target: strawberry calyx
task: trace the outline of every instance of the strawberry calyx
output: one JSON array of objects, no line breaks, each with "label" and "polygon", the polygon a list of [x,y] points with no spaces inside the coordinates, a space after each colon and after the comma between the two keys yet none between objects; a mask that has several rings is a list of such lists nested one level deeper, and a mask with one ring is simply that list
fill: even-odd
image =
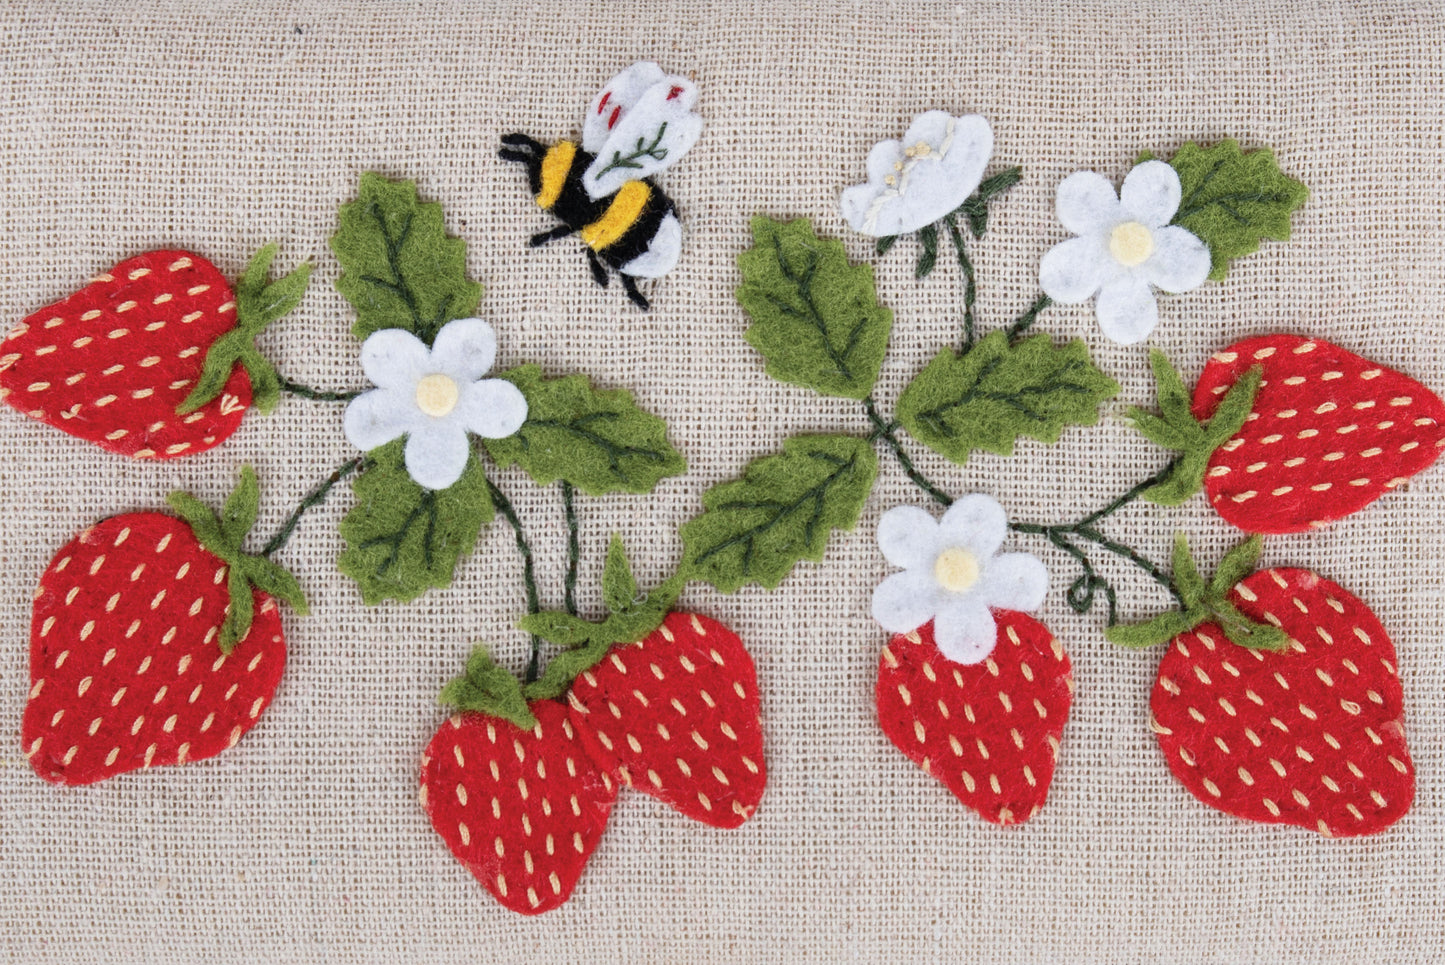
[{"label": "strawberry calyx", "polygon": [[1233,438],[1247,420],[1262,380],[1263,366],[1254,366],[1242,375],[1228,391],[1210,419],[1201,422],[1193,417],[1191,398],[1182,378],[1162,352],[1153,348],[1150,356],[1162,417],[1132,406],[1128,415],[1142,435],[1161,447],[1179,452],[1170,472],[1159,482],[1142,493],[1140,497],[1160,505],[1178,506],[1201,489],[1209,462],[1216,449]]},{"label": "strawberry calyx", "polygon": [[251,383],[253,403],[262,414],[270,414],[279,400],[281,391],[279,377],[274,366],[255,348],[255,339],[272,323],[290,312],[300,303],[308,284],[313,265],[307,262],[275,281],[269,281],[269,269],[279,247],[272,242],[258,251],[235,286],[237,326],[214,342],[207,352],[200,376],[193,391],[177,408],[178,415],[191,413],[219,396],[238,362],[245,368]]},{"label": "strawberry calyx", "polygon": [[479,645],[470,654],[463,674],[452,679],[443,688],[438,697],[438,703],[458,709],[504,719],[524,730],[530,730],[538,726],[536,718],[530,709],[520,683],[509,671],[497,665],[486,648]]},{"label": "strawberry calyx", "polygon": [[242,466],[239,484],[226,500],[219,516],[192,494],[182,491],[172,492],[166,501],[181,519],[187,523],[202,546],[227,564],[227,590],[229,602],[218,640],[221,651],[229,655],[250,630],[254,617],[253,587],[270,596],[285,601],[301,616],[308,612],[303,591],[294,576],[282,567],[263,556],[243,553],[241,546],[255,522],[259,505],[259,487],[253,467]]},{"label": "strawberry calyx", "polygon": [[1282,628],[1253,621],[1240,612],[1227,596],[1235,585],[1252,571],[1262,549],[1262,537],[1256,535],[1230,549],[1222,559],[1212,579],[1206,583],[1190,554],[1186,537],[1180,532],[1176,537],[1173,559],[1173,578],[1175,587],[1184,603],[1183,609],[1168,611],[1142,623],[1110,626],[1104,631],[1108,640],[1126,648],[1141,649],[1165,642],[1206,622],[1216,623],[1232,643],[1247,649],[1279,652],[1288,648],[1291,639]]},{"label": "strawberry calyx", "polygon": [[643,639],[659,627],[687,581],[678,573],[649,593],[641,592],[631,572],[621,539],[614,534],[607,554],[602,581],[604,602],[609,612],[602,621],[592,622],[565,612],[545,611],[525,616],[518,624],[519,628],[566,648],[549,662],[539,678],[525,685],[523,692],[527,700],[559,698],[567,691],[577,676],[600,662],[615,645],[632,643]]}]

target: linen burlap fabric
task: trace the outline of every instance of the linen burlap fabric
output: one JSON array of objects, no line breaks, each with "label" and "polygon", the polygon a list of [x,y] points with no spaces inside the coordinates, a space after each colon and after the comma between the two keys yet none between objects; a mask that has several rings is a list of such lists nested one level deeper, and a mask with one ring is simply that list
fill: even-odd
[{"label": "linen burlap fabric", "polygon": [[[328,238],[364,170],[414,180],[465,240],[504,367],[537,360],[550,376],[582,371],[664,416],[691,469],[650,495],[583,499],[583,603],[593,613],[607,536],[622,532],[644,584],[671,574],[700,493],[802,430],[868,432],[860,407],[768,380],[733,295],[751,215],[807,216],[861,260],[875,257],[836,211],[841,189],[862,179],[868,149],[927,108],[983,113],[995,126],[994,167],[1025,167],[975,248],[983,329],[997,328],[1034,299],[1041,254],[1067,234],[1053,215],[1054,187],[1085,168],[1119,181],[1139,152],[1228,137],[1275,149],[1283,169],[1312,188],[1289,243],[1268,243],[1219,282],[1162,302],[1156,344],[1193,380],[1210,353],[1243,336],[1281,330],[1321,336],[1445,390],[1444,10],[1437,4],[1100,2],[988,4],[616,3],[16,3],[0,10],[0,316],[8,326],[129,254],[168,245],[200,251],[234,279],[262,243],[281,242],[280,268],[313,258],[316,278],[300,309],[265,334],[261,348],[291,378],[325,388],[363,385]],[[1264,563],[1310,566],[1368,602],[1394,636],[1419,787],[1413,812],[1379,837],[1335,842],[1297,829],[1251,825],[1205,808],[1173,781],[1147,724],[1157,652],[1126,653],[1102,639],[1103,612],[1074,616],[1062,593],[1078,573],[1065,555],[1019,536],[1008,546],[1040,554],[1054,575],[1042,616],[1072,654],[1078,690],[1049,804],[1022,828],[986,826],[887,742],[876,723],[873,686],[884,635],[868,616],[871,591],[888,570],[873,538],[882,511],[925,499],[888,460],[856,532],[836,536],[822,565],[802,564],[776,593],[689,588],[681,604],[731,625],[754,654],[763,691],[770,787],[756,816],[737,831],[713,831],[628,791],[571,902],[538,920],[504,912],[450,856],[415,800],[419,754],[444,714],[434,696],[479,640],[520,672],[528,642],[512,625],[525,604],[513,534],[494,524],[447,590],[370,610],[335,568],[345,490],[308,516],[279,558],[305,585],[313,615],[286,618],[290,662],[274,705],[236,748],[213,760],[77,788],[52,787],[30,772],[17,738],[27,693],[30,594],[55,549],[97,518],[159,505],[177,487],[218,505],[243,462],[255,465],[264,491],[259,533],[270,533],[310,488],[347,457],[340,406],[290,398],[210,454],[157,464],[116,457],[3,409],[0,425],[0,947],[16,962],[773,961],[1190,962],[1434,962],[1445,947],[1445,652],[1441,652],[1445,471],[1437,466],[1358,514],[1312,534],[1267,539]],[[575,243],[528,250],[525,239],[549,226],[496,148],[502,133],[573,136],[590,97],[616,70],[645,57],[696,79],[708,127],[697,147],[662,180],[683,213],[685,252],[645,315],[592,282]],[[1088,341],[1097,363],[1124,386],[1098,426],[957,467],[913,444],[919,466],[952,493],[990,492],[1019,520],[1074,520],[1161,467],[1166,457],[1122,421],[1126,405],[1154,399],[1145,349],[1107,344],[1086,305],[1049,309],[1038,328]],[[919,283],[907,242],[876,262],[880,296],[897,314],[878,394],[887,407],[938,348],[958,338],[962,287],[950,262]],[[1109,524],[1111,533],[1161,560],[1182,527],[1208,562],[1240,537],[1197,498],[1178,511],[1137,504]],[[566,546],[559,495],[510,470],[493,476],[517,503],[534,545],[546,605],[560,605]],[[1169,603],[1158,587],[1109,564],[1125,618],[1151,616]]]}]

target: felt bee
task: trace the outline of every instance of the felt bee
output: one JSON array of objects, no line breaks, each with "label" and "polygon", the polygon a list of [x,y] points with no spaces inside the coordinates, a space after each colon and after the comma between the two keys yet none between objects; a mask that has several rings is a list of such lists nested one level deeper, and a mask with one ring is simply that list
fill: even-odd
[{"label": "felt bee", "polygon": [[645,311],[650,305],[634,280],[657,278],[674,268],[681,251],[682,233],[673,202],[650,178],[682,158],[701,134],[703,119],[691,110],[699,95],[696,86],[684,78],[666,74],[656,63],[638,62],[615,76],[591,102],[583,126],[581,145],[567,139],[549,146],[519,132],[502,137],[501,159],[525,165],[530,186],[538,206],[560,220],[559,226],[532,236],[530,243],[534,248],[575,233],[580,235],[595,282],[605,288],[609,282],[608,267],[616,271],[629,298]]}]

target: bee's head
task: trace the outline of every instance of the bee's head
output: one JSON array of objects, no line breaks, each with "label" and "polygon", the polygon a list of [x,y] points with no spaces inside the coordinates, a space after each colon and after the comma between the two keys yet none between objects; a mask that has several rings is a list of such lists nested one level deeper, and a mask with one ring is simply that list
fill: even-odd
[{"label": "bee's head", "polygon": [[519,133],[512,133],[502,137],[502,146],[497,155],[504,160],[525,165],[532,191],[535,193],[540,190],[541,182],[542,164],[548,150],[547,146],[527,135]]}]

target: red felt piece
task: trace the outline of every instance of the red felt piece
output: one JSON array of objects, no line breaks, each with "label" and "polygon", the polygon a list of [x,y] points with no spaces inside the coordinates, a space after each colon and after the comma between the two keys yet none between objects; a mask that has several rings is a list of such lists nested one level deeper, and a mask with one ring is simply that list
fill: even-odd
[{"label": "red felt piece", "polygon": [[669,613],[661,625],[642,641],[613,649],[601,662],[575,679],[570,693],[571,717],[593,757],[617,773],[626,784],[660,799],[688,817],[719,828],[738,827],[757,809],[766,785],[759,691],[753,662],[737,635],[717,621],[693,614]]},{"label": "red felt piece", "polygon": [[1414,798],[1414,771],[1404,736],[1402,692],[1394,648],[1384,628],[1366,605],[1334,583],[1302,568],[1258,571],[1237,584],[1229,597],[1239,610],[1256,621],[1279,624],[1292,638],[1290,650],[1276,653],[1242,648],[1230,643],[1218,626],[1210,622],[1175,638],[1161,663],[1151,702],[1152,724],[1171,771],[1196,798],[1217,809],[1256,822],[1293,824],[1331,836],[1367,835],[1383,830],[1407,812]]},{"label": "red felt piece", "polygon": [[60,784],[89,784],[126,771],[201,760],[222,753],[254,726],[274,695],[285,667],[286,651],[278,607],[269,596],[254,590],[255,618],[249,633],[228,656],[216,642],[228,606],[227,565],[202,547],[186,523],[168,515],[146,512],[112,517],[83,532],[58,552],[39,581],[31,629],[31,689],[22,727],[22,746],[37,775]]},{"label": "red felt piece", "polygon": [[561,703],[543,699],[529,705],[538,725],[525,731],[505,720],[473,712],[459,713],[441,726],[429,744],[422,760],[420,798],[435,828],[455,857],[505,908],[530,916],[561,906],[570,896],[604,831],[618,789],[610,776],[589,757]]},{"label": "red felt piece", "polygon": [[990,822],[1004,825],[1020,823],[1033,817],[1044,804],[1059,755],[1061,737],[1072,702],[1073,684],[1070,660],[1047,626],[1018,611],[994,610],[998,631],[996,647],[985,661],[971,665],[952,663],[934,645],[932,621],[912,633],[895,635],[881,655],[876,695],[879,721],[884,733],[907,757],[945,785],[958,799]]},{"label": "red felt piece", "polygon": [[1445,404],[1421,383],[1322,340],[1277,334],[1243,340],[1214,355],[1203,371],[1193,398],[1193,413],[1198,420],[1210,417],[1229,388],[1250,367],[1262,365],[1264,375],[1250,417],[1236,437],[1214,451],[1205,475],[1205,491],[1222,518],[1248,532],[1273,534],[1304,531],[1355,512],[1435,462],[1445,447]]},{"label": "red felt piece", "polygon": [[76,293],[38,311],[13,328],[0,345],[0,399],[34,419],[129,457],[166,459],[205,451],[225,440],[237,429],[252,398],[249,376],[238,363],[218,398],[183,417],[175,411],[195,387],[211,344],[237,325],[235,301],[229,283],[208,260],[187,251],[155,251],[125,260]]}]

